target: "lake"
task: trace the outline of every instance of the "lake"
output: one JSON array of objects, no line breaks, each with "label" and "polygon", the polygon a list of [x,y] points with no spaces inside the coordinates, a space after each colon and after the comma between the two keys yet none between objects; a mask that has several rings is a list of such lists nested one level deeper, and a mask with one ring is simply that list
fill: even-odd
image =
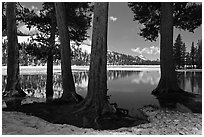
[{"label": "lake", "polygon": [[[134,115],[135,110],[145,105],[153,104],[154,105],[159,105],[158,100],[151,94],[152,90],[156,88],[160,78],[160,70],[146,70],[140,69],[142,70],[108,70],[108,95],[110,95],[110,103],[117,103],[118,107],[128,109],[130,114]],[[30,97],[31,96],[42,98],[45,98],[46,78],[46,73],[35,74],[37,73],[21,73],[21,83],[22,87]],[[202,72],[188,71],[177,71],[178,82],[181,88],[186,91],[195,93],[202,94]],[[88,78],[88,70],[75,70],[73,73],[77,93],[85,97],[87,92]],[[59,98],[62,94],[62,90],[61,75],[60,71],[54,71],[54,81],[53,85],[54,91],[54,98]],[[6,77],[4,74],[2,77],[2,89],[5,90],[6,81]]]}]

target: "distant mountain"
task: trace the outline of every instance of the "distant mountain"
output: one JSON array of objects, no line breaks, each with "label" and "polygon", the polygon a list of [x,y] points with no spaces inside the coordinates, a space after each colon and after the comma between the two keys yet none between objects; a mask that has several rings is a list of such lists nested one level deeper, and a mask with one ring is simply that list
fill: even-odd
[{"label": "distant mountain", "polygon": [[[159,64],[159,60],[152,61],[143,56],[133,56],[121,53],[120,53],[113,51],[108,51],[107,54],[107,64],[110,65],[157,65]],[[89,65],[90,59],[91,50],[91,46],[87,44],[83,43],[82,44],[78,46],[72,41],[71,43],[70,41],[72,52],[72,64],[75,65]],[[31,36],[25,36],[20,35],[22,36],[18,36],[18,42],[21,43],[26,43],[28,44],[31,38]],[[55,61],[54,61],[56,65],[59,65],[61,61],[57,60]],[[6,37],[2,37],[3,42],[5,39],[6,41]],[[19,31],[18,33],[21,34],[23,34]],[[21,55],[24,56],[28,56],[26,55]]]},{"label": "distant mountain", "polygon": [[144,60],[149,60],[147,58],[142,55],[139,55],[140,58]]},{"label": "distant mountain", "polygon": [[[146,62],[150,62],[150,63],[152,62],[145,57],[143,56],[133,56],[121,53],[120,53],[113,51],[108,50],[107,55],[107,63],[110,65],[135,65],[142,64]],[[91,52],[91,46],[83,43],[82,45],[78,46],[72,42],[71,42],[73,54],[75,55],[74,57],[77,61],[77,63],[80,59],[88,58],[89,61],[89,57],[80,57],[83,56],[90,56]],[[87,64],[86,62],[85,64]]]},{"label": "distant mountain", "polygon": [[144,64],[146,65],[151,64],[151,65],[155,64],[159,64],[159,61],[152,61],[147,59],[146,57],[142,56],[133,56],[125,54],[112,51],[108,51],[107,59],[107,63],[110,65],[144,65]]},{"label": "distant mountain", "polygon": [[126,54],[120,53],[113,51],[108,51],[107,58],[107,63],[110,65],[133,65],[140,64],[144,61],[140,58],[141,57],[128,55]]}]

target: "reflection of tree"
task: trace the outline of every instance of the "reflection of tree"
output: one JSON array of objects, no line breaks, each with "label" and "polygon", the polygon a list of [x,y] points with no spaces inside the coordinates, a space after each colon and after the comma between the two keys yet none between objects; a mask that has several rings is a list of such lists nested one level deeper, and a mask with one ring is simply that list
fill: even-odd
[{"label": "reflection of tree", "polygon": [[78,85],[83,84],[83,81],[88,81],[88,72],[84,71],[80,71],[82,72],[74,72],[73,75],[75,83],[76,84]]},{"label": "reflection of tree", "polygon": [[125,77],[128,77],[133,74],[137,74],[140,72],[138,71],[124,71],[120,70],[114,71],[116,70],[111,70],[107,72],[107,79],[109,80],[113,80]]},{"label": "reflection of tree", "polygon": [[186,84],[189,83],[190,89],[187,90],[191,90],[189,91],[197,93],[199,94],[202,94],[202,72],[178,72],[177,75],[178,73],[177,77],[178,75],[178,82],[180,87],[185,90],[187,86]]},{"label": "reflection of tree", "polygon": [[196,86],[194,80],[195,82],[194,78],[195,80],[195,72],[191,72],[191,76],[190,80],[191,86],[191,90],[194,94],[194,87]]},{"label": "reflection of tree", "polygon": [[193,80],[194,78],[193,82],[194,80],[194,87],[198,88],[197,89],[197,93],[200,94],[202,94],[202,72],[197,72],[193,74],[194,76]]},{"label": "reflection of tree", "polygon": [[[141,82],[145,83],[149,83],[153,85],[158,83],[160,75],[158,72],[158,74],[154,72],[142,71],[123,71],[119,70],[117,71],[112,70],[108,71],[107,76],[108,80],[115,80],[121,78],[129,77],[133,75],[134,75],[133,83],[134,82],[135,82],[139,84]],[[22,88],[29,96],[41,97],[45,97],[46,79],[46,75],[22,75],[20,76]],[[178,82],[181,88],[184,90],[189,82],[191,88],[191,92],[195,91],[197,93],[202,94],[202,72],[178,72]],[[73,72],[74,82],[75,80],[76,89],[86,88],[88,81],[88,71],[75,71],[77,72]],[[55,74],[53,80],[54,98],[58,98],[61,97],[62,93],[62,86],[61,75],[57,74]],[[6,76],[2,76],[2,90],[4,91],[6,83]]]},{"label": "reflection of tree", "polygon": [[177,79],[178,85],[179,85],[181,89],[185,90],[186,84],[185,85],[186,81],[186,72],[177,72]]},{"label": "reflection of tree", "polygon": [[189,82],[191,75],[191,73],[190,72],[186,72],[186,78]]}]

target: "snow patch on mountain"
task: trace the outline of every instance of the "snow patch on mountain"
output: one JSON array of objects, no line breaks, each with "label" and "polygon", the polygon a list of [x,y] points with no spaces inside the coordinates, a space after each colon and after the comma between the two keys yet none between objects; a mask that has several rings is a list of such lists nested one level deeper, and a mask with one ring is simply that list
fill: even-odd
[{"label": "snow patch on mountain", "polygon": [[139,57],[143,60],[149,60],[147,58],[142,55],[139,55]]}]

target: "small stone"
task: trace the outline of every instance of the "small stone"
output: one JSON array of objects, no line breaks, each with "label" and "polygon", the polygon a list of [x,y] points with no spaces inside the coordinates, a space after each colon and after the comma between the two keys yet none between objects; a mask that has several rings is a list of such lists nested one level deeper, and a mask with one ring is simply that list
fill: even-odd
[{"label": "small stone", "polygon": [[185,133],[181,131],[179,131],[179,135],[185,135]]}]

